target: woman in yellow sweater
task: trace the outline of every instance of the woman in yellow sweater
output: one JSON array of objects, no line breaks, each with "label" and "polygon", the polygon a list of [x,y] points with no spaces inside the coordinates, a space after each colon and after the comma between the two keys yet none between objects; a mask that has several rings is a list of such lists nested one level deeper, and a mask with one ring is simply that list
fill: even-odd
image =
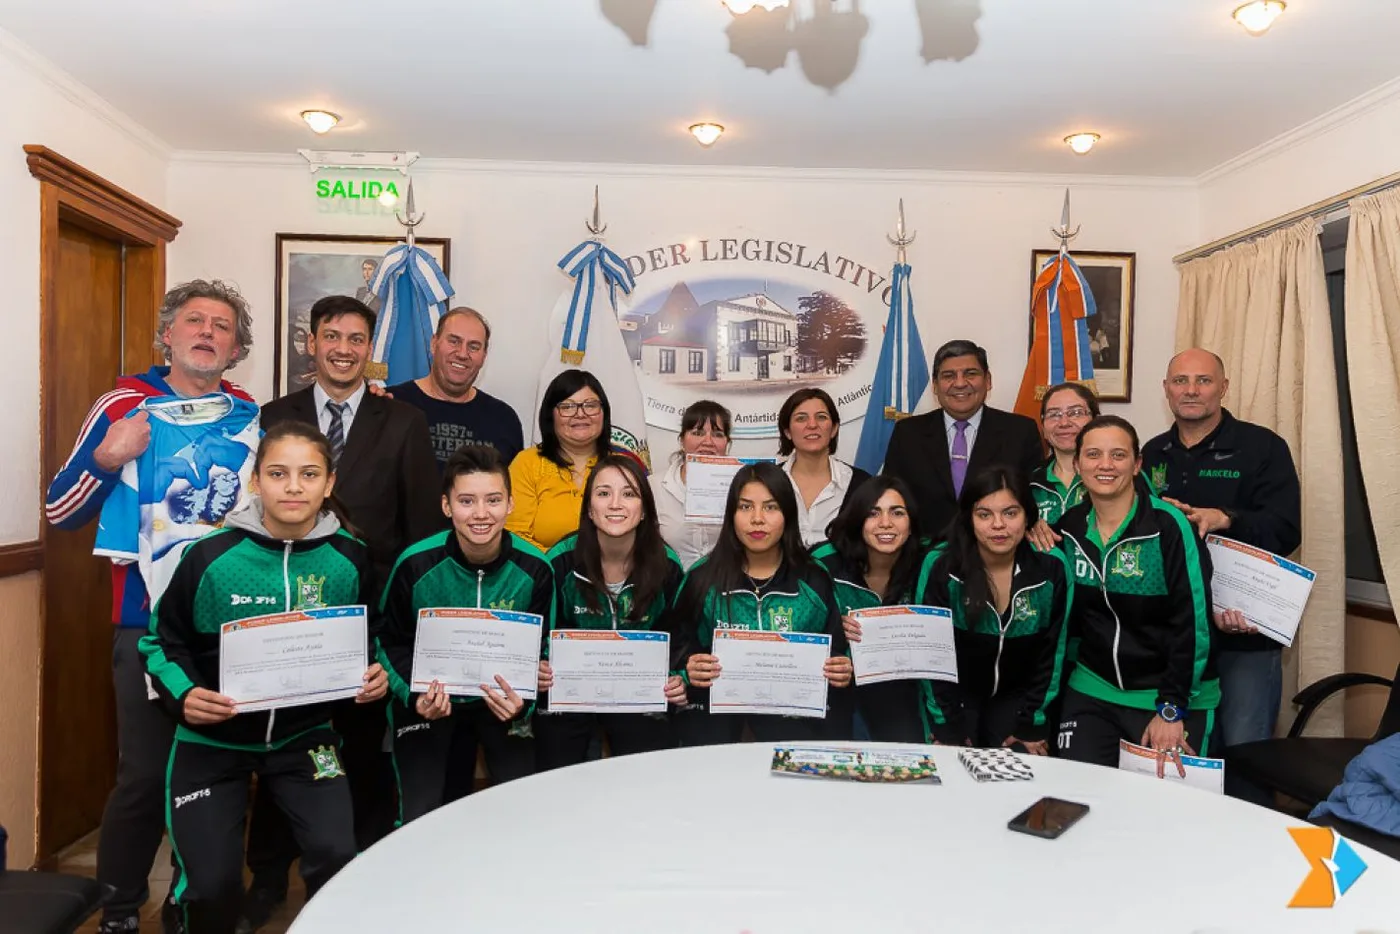
[{"label": "woman in yellow sweater", "polygon": [[506,529],[546,551],[578,529],[585,482],[598,457],[608,453],[611,434],[610,406],[601,384],[588,370],[568,369],[556,376],[545,392],[538,415],[541,442],[520,452],[509,465],[515,507],[506,520]]}]

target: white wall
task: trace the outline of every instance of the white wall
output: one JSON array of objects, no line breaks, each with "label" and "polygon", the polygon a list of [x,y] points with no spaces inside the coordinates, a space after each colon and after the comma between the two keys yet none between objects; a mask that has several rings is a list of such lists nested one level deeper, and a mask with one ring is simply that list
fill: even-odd
[{"label": "white wall", "polygon": [[1400,170],[1400,79],[1394,80],[1203,175],[1199,189],[1201,225],[1199,243],[1207,243],[1312,204]]},{"label": "white wall", "polygon": [[0,33],[0,155],[0,280],[6,284],[4,347],[0,372],[0,437],[35,441],[7,451],[0,464],[0,544],[31,540],[38,536],[40,518],[39,429],[39,183],[28,172],[22,145],[42,144],[159,207],[164,207],[167,158],[161,144],[2,31]]},{"label": "white wall", "polygon": [[[455,299],[484,311],[496,332],[482,385],[528,415],[533,406],[544,324],[566,281],[554,263],[582,238],[595,182],[601,186],[608,245],[623,255],[690,237],[752,236],[799,239],[888,270],[894,254],[886,239],[900,197],[918,237],[910,252],[916,306],[927,351],[953,337],[971,337],[989,348],[994,376],[993,405],[1011,406],[1024,369],[1031,250],[1054,244],[1048,229],[1058,221],[1066,180],[984,175],[733,170],[710,172],[649,167],[500,164],[436,161],[414,167],[418,206],[428,214],[420,235],[451,237]],[[168,178],[169,209],[186,224],[170,255],[170,279],[210,275],[236,280],[255,307],[255,349],[235,375],[260,399],[270,398],[273,382],[274,235],[278,232],[394,235],[399,228],[389,215],[328,213],[317,203],[307,167],[273,157],[248,158],[191,153],[174,158]],[[1072,179],[1074,220],[1084,228],[1075,248],[1137,252],[1138,268],[1133,402],[1122,409],[1149,435],[1168,422],[1159,387],[1174,334],[1177,276],[1169,257],[1195,243],[1199,231],[1194,187],[1176,180]],[[652,434],[654,455],[673,449],[673,438]],[[859,431],[843,432],[843,453],[853,453]],[[749,453],[768,453],[772,442],[749,442]]]}]

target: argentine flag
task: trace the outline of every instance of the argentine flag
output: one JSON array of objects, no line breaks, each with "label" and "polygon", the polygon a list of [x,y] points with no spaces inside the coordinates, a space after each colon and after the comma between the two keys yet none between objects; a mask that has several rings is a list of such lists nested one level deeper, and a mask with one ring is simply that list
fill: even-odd
[{"label": "argentine flag", "polygon": [[863,422],[854,465],[874,475],[880,471],[895,423],[899,419],[915,413],[923,400],[930,383],[929,369],[915,317],[909,281],[910,267],[907,263],[896,263],[893,268],[890,309],[867,410]]},{"label": "argentine flag", "polygon": [[449,281],[430,253],[422,248],[404,243],[391,248],[383,258],[370,287],[379,300],[380,306],[373,337],[371,360],[387,367],[386,383],[391,385],[426,376],[431,368],[431,339],[454,291]]}]

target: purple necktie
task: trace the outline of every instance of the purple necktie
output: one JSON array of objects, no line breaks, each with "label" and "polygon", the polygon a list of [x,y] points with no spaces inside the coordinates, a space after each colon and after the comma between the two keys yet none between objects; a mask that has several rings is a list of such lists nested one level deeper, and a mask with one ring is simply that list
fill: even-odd
[{"label": "purple necktie", "polygon": [[955,495],[960,495],[966,476],[968,460],[968,452],[967,441],[965,432],[969,424],[967,420],[958,420],[954,422],[955,434],[952,447],[950,463]]}]

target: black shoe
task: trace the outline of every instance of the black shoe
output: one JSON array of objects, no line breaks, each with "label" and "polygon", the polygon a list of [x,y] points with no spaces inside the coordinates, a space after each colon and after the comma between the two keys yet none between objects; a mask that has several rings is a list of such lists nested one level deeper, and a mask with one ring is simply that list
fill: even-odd
[{"label": "black shoe", "polygon": [[133,915],[120,919],[104,919],[98,926],[98,934],[134,934],[139,931],[140,923],[139,915]]},{"label": "black shoe", "polygon": [[285,889],[279,891],[268,888],[254,886],[249,888],[244,899],[242,911],[235,930],[235,934],[253,934],[268,923],[276,909],[286,901],[287,893]]},{"label": "black shoe", "polygon": [[163,934],[186,934],[182,909],[168,896],[162,906],[161,917],[161,926]]}]

